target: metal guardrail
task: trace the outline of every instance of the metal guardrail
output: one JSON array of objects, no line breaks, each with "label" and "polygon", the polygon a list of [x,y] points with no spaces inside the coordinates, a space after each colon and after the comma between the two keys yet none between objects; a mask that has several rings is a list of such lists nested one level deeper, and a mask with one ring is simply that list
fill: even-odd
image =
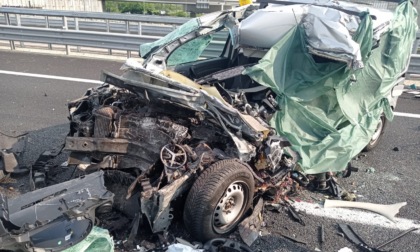
[{"label": "metal guardrail", "polygon": [[[126,50],[129,58],[132,50],[138,52],[140,44],[154,41],[164,36],[189,19],[183,18],[161,16],[97,13],[65,11],[54,11],[18,8],[0,8],[0,40],[9,40],[11,49],[15,50],[15,41],[19,41],[21,46],[24,47],[24,42],[47,43],[52,50],[52,44],[65,45],[67,54],[71,53],[70,52],[69,46],[85,47],[103,48],[108,49],[111,55],[113,49],[122,50]],[[203,53],[202,57],[214,57],[217,53],[222,51],[227,36],[227,32],[224,34],[214,36],[213,40]]]},{"label": "metal guardrail", "polygon": [[[67,30],[75,30],[98,31],[107,32],[126,33],[142,35],[159,36],[164,36],[176,28],[176,25],[148,24],[130,22],[128,25],[124,22],[112,22],[89,20],[79,20],[77,23],[75,20],[67,19]],[[37,27],[39,28],[46,27],[46,19],[39,17],[20,17],[20,24],[16,16],[9,16],[9,25],[28,27]],[[48,18],[48,28],[62,29],[66,26],[63,18]],[[0,24],[8,24],[4,15],[0,17]]]},{"label": "metal guardrail", "polygon": [[[123,50],[127,50],[127,56],[131,56],[131,51],[138,51],[140,44],[155,41],[173,30],[176,26],[190,20],[185,18],[167,17],[143,15],[135,15],[100,13],[77,12],[69,11],[49,11],[32,9],[16,8],[0,8],[0,40],[10,40],[11,50],[15,49],[14,41],[20,41],[22,47],[24,42],[48,43],[49,45],[54,44],[65,45],[67,53],[70,53],[68,46],[103,48],[108,49],[110,54],[112,49]],[[420,33],[417,33],[417,39],[412,51],[412,55],[406,77],[418,75],[420,78],[420,54],[416,54],[420,41]],[[221,51],[223,36],[215,39],[203,53],[203,57],[210,57]]]},{"label": "metal guardrail", "polygon": [[38,16],[58,17],[77,18],[93,19],[108,20],[115,20],[133,22],[152,23],[165,24],[176,25],[180,25],[184,23],[190,19],[188,18],[166,16],[143,15],[133,14],[122,14],[99,12],[78,12],[70,11],[50,10],[30,9],[24,8],[20,8],[0,7],[0,13],[9,14],[27,15]]},{"label": "metal guardrail", "polygon": [[411,56],[410,63],[408,69],[406,73],[406,77],[407,79],[418,78],[420,77],[420,54],[412,54]]},{"label": "metal guardrail", "polygon": [[416,35],[416,39],[413,45],[412,52],[409,65],[406,74],[406,79],[419,78],[420,76],[420,54],[418,54],[418,51],[420,43],[420,31],[418,31]]},{"label": "metal guardrail", "polygon": [[69,45],[76,45],[78,51],[83,47],[107,48],[111,55],[113,49],[127,50],[127,56],[131,56],[131,51],[138,51],[139,45],[143,43],[150,42],[164,36],[173,30],[179,25],[184,23],[190,19],[185,18],[162,16],[140,15],[105,13],[77,12],[71,11],[60,11],[18,8],[3,8],[0,8],[0,23],[1,29],[0,39],[9,40],[11,49],[15,50],[15,41],[19,41],[22,48],[25,42],[30,42],[47,43],[52,50],[52,44],[65,45],[67,54],[70,53]]},{"label": "metal guardrail", "polygon": [[97,48],[112,49],[131,51],[138,51],[140,44],[144,43],[153,42],[160,37],[148,36],[142,36],[127,34],[104,33],[98,32],[77,31],[63,30],[47,29],[39,28],[19,27],[0,25],[0,39],[6,40],[19,41],[42,43],[52,44],[69,45],[91,47]]},{"label": "metal guardrail", "polygon": [[[146,0],[145,2],[149,3],[153,3],[172,4],[191,5],[197,5],[197,0],[170,0],[172,1],[164,0]],[[220,5],[229,6],[238,6],[238,0],[208,0],[203,3],[205,3],[209,6],[222,6]],[[139,2],[139,0],[115,0],[113,1],[124,2]]]}]

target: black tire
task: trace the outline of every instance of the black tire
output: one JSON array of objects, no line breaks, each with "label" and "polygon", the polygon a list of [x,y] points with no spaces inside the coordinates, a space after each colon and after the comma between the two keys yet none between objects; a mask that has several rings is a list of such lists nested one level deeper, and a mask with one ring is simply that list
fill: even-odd
[{"label": "black tire", "polygon": [[[190,233],[197,239],[204,242],[214,238],[226,235],[233,231],[240,222],[249,208],[252,202],[254,191],[254,179],[252,174],[246,166],[238,160],[233,159],[218,161],[205,170],[194,183],[187,197],[184,209],[183,218],[185,226]],[[222,211],[227,207],[233,211]],[[233,203],[239,203],[237,206]]]},{"label": "black tire", "polygon": [[372,138],[370,141],[363,150],[364,152],[368,152],[373,150],[379,143],[384,133],[386,124],[387,124],[387,121],[384,114],[382,114],[376,130],[372,137]]}]

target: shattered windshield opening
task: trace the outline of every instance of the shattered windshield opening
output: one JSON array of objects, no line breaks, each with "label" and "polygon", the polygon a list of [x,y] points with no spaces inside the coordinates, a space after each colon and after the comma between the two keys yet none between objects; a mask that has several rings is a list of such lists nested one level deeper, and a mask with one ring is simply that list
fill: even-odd
[{"label": "shattered windshield opening", "polygon": [[144,58],[147,58],[150,54],[152,52],[161,46],[170,42],[191,32],[195,30],[199,27],[200,24],[198,19],[191,19],[191,20],[187,22],[181,26],[177,29],[176,29],[163,38],[151,43],[147,43],[140,45],[140,56]]},{"label": "shattered windshield opening", "polygon": [[214,33],[205,35],[194,39],[182,45],[173,51],[170,55],[167,60],[167,65],[172,66],[195,61],[220,57],[223,52],[224,47],[228,38],[229,34],[226,28],[219,29]]}]

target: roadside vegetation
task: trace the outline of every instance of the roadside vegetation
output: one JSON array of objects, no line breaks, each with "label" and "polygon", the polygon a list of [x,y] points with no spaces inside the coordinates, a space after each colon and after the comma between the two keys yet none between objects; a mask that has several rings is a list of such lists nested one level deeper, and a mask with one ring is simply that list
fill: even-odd
[{"label": "roadside vegetation", "polygon": [[174,4],[149,3],[141,2],[122,2],[106,1],[105,6],[105,11],[107,12],[126,13],[139,14],[162,15],[182,17],[188,17],[190,13],[185,12],[182,5]]}]

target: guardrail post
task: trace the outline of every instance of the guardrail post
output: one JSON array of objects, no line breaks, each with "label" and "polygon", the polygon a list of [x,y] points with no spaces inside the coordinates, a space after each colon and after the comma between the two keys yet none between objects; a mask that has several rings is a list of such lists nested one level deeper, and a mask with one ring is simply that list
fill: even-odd
[{"label": "guardrail post", "polygon": [[420,38],[418,37],[416,37],[416,39],[413,45],[412,52],[412,54],[417,54],[418,46],[419,48]]},{"label": "guardrail post", "polygon": [[[126,25],[126,33],[129,34],[130,34],[129,23],[129,21],[125,21]],[[127,58],[130,58],[131,56],[131,51],[127,50]]]},{"label": "guardrail post", "polygon": [[[64,24],[63,28],[64,30],[68,30],[68,21],[66,16],[63,16],[63,26]],[[69,45],[65,45],[66,51],[66,55],[69,55],[70,54],[70,50]]]},{"label": "guardrail post", "polygon": [[[79,28],[79,20],[76,16],[74,19],[75,25],[75,30],[77,30],[78,32]],[[80,52],[80,46],[77,46],[76,49],[77,52]]]},{"label": "guardrail post", "polygon": [[[21,25],[21,16],[18,14],[16,14],[16,18],[17,26],[20,27]],[[24,48],[24,42],[22,41],[20,41],[20,47],[23,48]]]},{"label": "guardrail post", "polygon": [[[6,25],[10,26],[8,25],[10,25],[10,20],[9,13],[6,13],[4,14],[5,16]],[[9,41],[9,42],[11,50],[15,50],[15,46],[14,41],[10,40]]]},{"label": "guardrail post", "polygon": [[[109,33],[110,33],[110,23],[109,19],[106,19],[106,32]],[[111,55],[112,55],[112,49],[108,49],[108,54]]]},{"label": "guardrail post", "polygon": [[140,22],[138,22],[138,35],[142,35],[142,23]]},{"label": "guardrail post", "polygon": [[[49,28],[49,16],[45,16],[45,25],[48,30]],[[50,43],[49,42],[48,47],[51,51],[52,49],[52,44]]]}]

